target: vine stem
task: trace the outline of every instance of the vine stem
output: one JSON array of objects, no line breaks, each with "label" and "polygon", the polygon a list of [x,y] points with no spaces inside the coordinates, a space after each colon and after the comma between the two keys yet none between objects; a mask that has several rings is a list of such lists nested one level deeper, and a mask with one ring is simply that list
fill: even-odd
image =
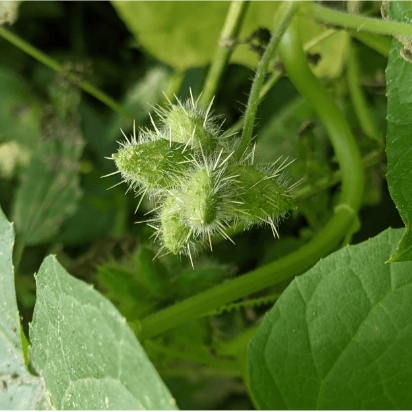
[{"label": "vine stem", "polygon": [[283,2],[276,13],[275,24],[275,30],[258,66],[249,97],[244,119],[244,126],[240,144],[235,153],[236,158],[240,158],[248,147],[251,142],[257,108],[260,101],[260,94],[265,77],[268,71],[269,64],[272,59],[284,33],[291,22],[294,15],[298,9],[298,4],[295,2]]},{"label": "vine stem", "polygon": [[[59,62],[45,54],[14,33],[0,26],[0,36],[14,45],[35,59],[57,72],[61,72],[63,70],[63,66]],[[126,118],[133,120],[133,116],[109,96],[87,81],[80,81],[77,75],[73,73],[67,73],[66,76],[68,79],[72,80],[82,89],[106,105],[113,110]]]},{"label": "vine stem", "polygon": [[377,141],[381,145],[383,144],[383,140],[377,131],[371,115],[369,111],[365,95],[361,87],[360,82],[359,69],[353,43],[351,40],[349,46],[349,54],[347,72],[347,76],[351,98],[355,109],[356,114],[363,132],[370,138]]},{"label": "vine stem", "polygon": [[[278,81],[283,75],[283,71],[274,69],[272,74],[268,80],[264,83],[259,94],[259,102],[263,100],[263,99],[271,89]],[[317,36],[307,42],[304,46],[304,52],[309,51],[313,47],[338,32],[337,31],[330,29]],[[244,124],[244,120],[245,119],[241,118],[229,129],[224,133],[224,136],[231,136],[235,134],[240,130],[241,130]]]},{"label": "vine stem", "polygon": [[357,15],[339,11],[322,6],[313,2],[311,2],[301,7],[301,11],[305,14],[321,22],[341,26],[348,29],[354,29],[358,31],[363,31],[394,36],[398,36],[402,35],[407,36],[412,36],[412,25],[409,25],[402,23]]},{"label": "vine stem", "polygon": [[235,0],[231,2],[221,34],[219,43],[216,50],[214,59],[207,75],[199,102],[201,106],[207,106],[215,95],[219,82],[234,49],[236,39],[240,31],[247,10],[249,6],[249,1],[240,0]]},{"label": "vine stem", "polygon": [[216,308],[264,289],[306,271],[316,263],[321,258],[331,252],[339,245],[341,240],[347,233],[351,229],[362,200],[364,183],[363,168],[359,151],[345,119],[332,98],[310,69],[306,57],[299,40],[296,26],[293,22],[284,36],[280,45],[280,50],[284,65],[291,81],[313,107],[322,121],[328,133],[341,169],[342,177],[342,190],[339,202],[332,217],[323,229],[307,244],[283,258],[256,269],[246,274],[207,290],[160,311],[142,320],[140,325],[139,338],[146,339],[161,333],[204,315]]}]

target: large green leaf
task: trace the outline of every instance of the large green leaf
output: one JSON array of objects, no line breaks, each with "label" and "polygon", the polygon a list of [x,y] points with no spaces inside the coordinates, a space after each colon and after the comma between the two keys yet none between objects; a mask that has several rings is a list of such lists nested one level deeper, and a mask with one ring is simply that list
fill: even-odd
[{"label": "large green leaf", "polygon": [[[412,167],[412,82],[412,63],[406,59],[400,54],[404,46],[399,40],[394,40],[390,54],[386,71],[388,107],[387,118],[388,122],[387,141],[388,171],[387,179],[390,193],[403,220],[407,229],[395,252],[390,261],[412,261]],[[412,24],[412,2],[390,2],[390,15],[392,19],[403,23]],[[410,43],[406,38],[400,39]]]},{"label": "large green leaf", "polygon": [[254,397],[263,409],[412,409],[412,353],[411,349],[412,331],[412,263],[404,262],[385,264],[403,233],[401,229],[393,230],[389,229],[374,238],[355,246],[345,247],[322,260],[305,274],[296,278],[284,292],[271,311],[267,313],[257,333],[250,341],[248,351],[251,386]]},{"label": "large green leaf", "polygon": [[19,312],[17,307],[12,260],[12,253],[14,241],[13,225],[8,222],[1,209],[0,210],[0,321],[0,410],[21,410],[42,408],[45,402],[44,387],[40,378],[31,375],[26,368],[20,332]]},{"label": "large green leaf", "polygon": [[[206,65],[213,58],[230,3],[226,1],[222,2],[214,2],[198,1],[194,2],[180,1],[156,3],[152,2],[119,2],[113,1],[112,4],[129,29],[144,48],[158,59],[180,70]],[[231,61],[253,67],[257,66],[260,56],[249,47],[244,41],[248,37],[260,27],[265,27],[272,31],[275,13],[281,2],[267,2],[257,1],[250,4],[239,37],[242,41],[235,49]],[[322,60],[315,69],[316,75],[334,77],[340,74],[347,53],[348,37],[344,32],[336,34],[331,38],[325,40],[311,51],[321,54]],[[299,27],[305,32],[305,40],[308,41],[324,32],[325,28],[306,18],[300,17]]]},{"label": "large green leaf", "polygon": [[43,263],[36,277],[37,291],[37,298],[30,335],[33,346],[31,352],[35,366],[42,375],[54,406],[59,409],[175,409],[175,402],[153,367],[133,333],[116,308],[89,285],[69,275],[53,256],[49,256]]}]

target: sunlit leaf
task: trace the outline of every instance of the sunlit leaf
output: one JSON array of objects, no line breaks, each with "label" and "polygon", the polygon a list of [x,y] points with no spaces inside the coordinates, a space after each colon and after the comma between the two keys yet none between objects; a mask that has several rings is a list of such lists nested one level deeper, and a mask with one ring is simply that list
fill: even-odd
[{"label": "sunlit leaf", "polygon": [[126,321],[112,304],[89,285],[69,275],[53,256],[49,256],[43,263],[36,277],[37,291],[37,298],[30,335],[33,347],[30,354],[36,367],[43,376],[54,406],[58,409],[176,409],[175,402],[150,362]]}]

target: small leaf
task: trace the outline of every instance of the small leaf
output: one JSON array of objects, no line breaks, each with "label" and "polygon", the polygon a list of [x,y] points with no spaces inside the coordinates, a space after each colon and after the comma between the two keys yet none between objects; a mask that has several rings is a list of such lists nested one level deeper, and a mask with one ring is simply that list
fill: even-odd
[{"label": "small leaf", "polygon": [[283,293],[271,311],[267,313],[257,333],[251,340],[248,350],[250,378],[252,393],[262,409],[410,409],[412,404],[410,385],[412,378],[412,354],[410,350],[412,335],[412,263],[408,262],[388,264],[384,263],[393,252],[404,230],[386,230],[374,238],[355,246],[345,247],[322,260],[305,274],[296,278]]},{"label": "small leaf", "polygon": [[14,272],[12,262],[12,253],[14,241],[14,233],[12,224],[8,222],[0,208],[0,320],[0,410],[44,409],[45,403],[45,395],[41,378],[33,376],[26,369],[20,332],[20,324],[14,282]]},{"label": "small leaf", "polygon": [[[388,170],[387,181],[391,196],[405,224],[407,230],[396,251],[391,257],[390,261],[412,261],[412,167],[412,148],[411,144],[412,132],[411,92],[412,88],[412,64],[404,58],[403,45],[400,41],[394,39],[386,70],[387,86],[388,110],[387,118],[388,122],[387,143]],[[391,2],[390,7],[390,17],[399,22],[411,24],[410,14],[412,10],[412,3],[406,2]]]},{"label": "small leaf", "polygon": [[133,333],[116,308],[89,285],[69,275],[53,256],[49,256],[43,263],[36,278],[37,290],[37,298],[30,335],[33,346],[31,352],[36,367],[42,374],[54,405],[58,409],[175,409],[175,402],[153,367]]},{"label": "small leaf", "polygon": [[74,214],[77,208],[82,192],[79,186],[78,163],[84,144],[77,116],[73,116],[67,124],[62,124],[59,120],[56,112],[49,110],[43,116],[43,135],[24,174],[15,196],[13,204],[13,218],[18,233],[26,245],[33,245],[48,241],[57,233],[59,228],[66,218]]}]

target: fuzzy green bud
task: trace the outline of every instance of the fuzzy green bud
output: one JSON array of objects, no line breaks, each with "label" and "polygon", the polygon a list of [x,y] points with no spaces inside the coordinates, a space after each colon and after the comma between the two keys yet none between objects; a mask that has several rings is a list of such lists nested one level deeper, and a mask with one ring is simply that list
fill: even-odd
[{"label": "fuzzy green bud", "polygon": [[169,142],[163,139],[159,139],[140,144],[126,146],[113,155],[116,165],[126,180],[131,183],[144,185],[148,190],[158,189],[167,190],[173,188],[184,174],[187,173],[190,167],[188,160],[189,150],[184,151],[184,145],[173,142]]},{"label": "fuzzy green bud", "polygon": [[179,106],[173,105],[170,111],[164,120],[166,128],[166,135],[168,129],[171,134],[171,139],[176,142],[184,143],[185,144],[190,141],[190,145],[193,147],[202,147],[203,150],[210,151],[214,149],[216,145],[216,142],[213,137],[212,133],[205,129],[205,119],[194,110],[186,109]]},{"label": "fuzzy green bud", "polygon": [[232,212],[235,215],[246,223],[255,224],[266,222],[272,217],[280,216],[284,214],[295,207],[293,198],[290,193],[287,187],[284,186],[275,178],[255,169],[253,166],[243,165],[230,165],[227,170],[229,174],[236,175],[236,195],[234,199],[237,203]]},{"label": "fuzzy green bud", "polygon": [[214,176],[205,168],[203,168],[194,173],[187,185],[184,197],[184,204],[185,218],[188,219],[190,225],[194,227],[201,227],[212,224],[216,218],[217,214],[217,206],[218,200],[214,188]]}]

